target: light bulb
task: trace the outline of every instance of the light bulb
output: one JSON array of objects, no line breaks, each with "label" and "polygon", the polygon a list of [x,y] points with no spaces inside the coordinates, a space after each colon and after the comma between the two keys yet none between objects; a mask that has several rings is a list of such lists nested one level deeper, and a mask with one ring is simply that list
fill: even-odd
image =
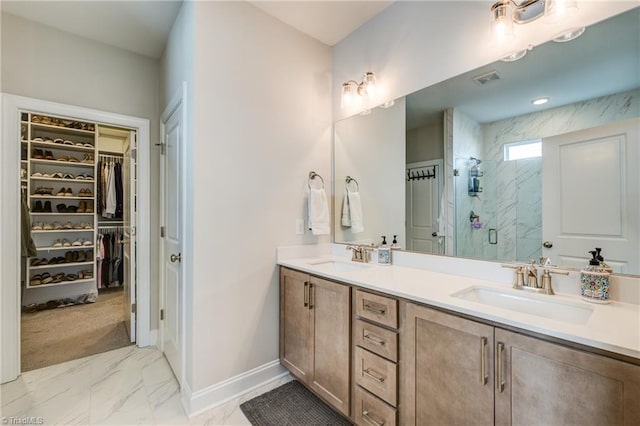
[{"label": "light bulb", "polygon": [[577,13],[578,9],[577,0],[547,0],[545,6],[545,16],[548,22],[555,23],[563,21],[573,17]]},{"label": "light bulb", "polygon": [[364,90],[368,96],[374,96],[376,92],[376,78],[375,73],[371,72],[366,72],[363,78],[363,80]]},{"label": "light bulb", "polygon": [[343,83],[342,88],[342,95],[341,97],[342,101],[341,106],[344,108],[353,106],[355,103],[355,99],[357,95],[356,91],[358,86],[352,81]]},{"label": "light bulb", "polygon": [[492,34],[496,40],[501,41],[512,38],[514,35],[513,22],[508,16],[507,12],[508,0],[504,1],[500,1],[494,4],[491,9],[493,15],[493,19],[491,23]]}]

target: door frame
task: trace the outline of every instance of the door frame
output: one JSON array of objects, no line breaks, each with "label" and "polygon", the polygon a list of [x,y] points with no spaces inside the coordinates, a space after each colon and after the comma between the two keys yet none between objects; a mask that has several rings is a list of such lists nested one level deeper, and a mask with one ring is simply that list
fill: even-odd
[{"label": "door frame", "polygon": [[1,301],[0,306],[1,330],[0,341],[0,383],[15,380],[20,374],[20,332],[21,320],[20,261],[20,227],[16,226],[20,221],[20,192],[19,170],[20,166],[19,121],[19,110],[27,110],[52,115],[75,117],[107,125],[124,127],[135,129],[138,135],[137,170],[138,183],[137,204],[138,217],[136,233],[139,244],[136,257],[137,263],[136,279],[137,293],[137,346],[141,347],[155,344],[150,322],[150,246],[150,180],[150,124],[148,119],[139,118],[82,107],[8,94],[0,93],[2,105],[2,142],[0,146],[0,157],[2,161],[0,173],[0,205],[14,207],[0,209],[0,288]]},{"label": "door frame", "polygon": [[[182,164],[181,189],[183,196],[183,201],[181,205],[183,221],[181,225],[182,239],[181,251],[183,260],[180,273],[181,285],[180,325],[180,363],[181,377],[176,377],[181,387],[185,386],[186,368],[186,298],[187,270],[190,263],[191,253],[189,249],[187,229],[187,201],[189,197],[187,193],[187,146],[185,145],[182,154]],[[182,85],[178,88],[167,104],[160,118],[160,144],[164,144],[166,136],[166,123],[176,109],[182,107],[182,142],[186,145],[188,135],[187,128],[187,84],[184,80]],[[165,252],[164,237],[160,237],[159,258],[158,266],[160,310],[166,309],[165,292],[166,285],[164,271],[164,264]],[[165,156],[161,153],[160,166],[160,186],[159,193],[160,227],[164,226],[166,219],[164,210],[165,192]],[[159,324],[158,347],[164,354],[164,323],[159,313]]]}]

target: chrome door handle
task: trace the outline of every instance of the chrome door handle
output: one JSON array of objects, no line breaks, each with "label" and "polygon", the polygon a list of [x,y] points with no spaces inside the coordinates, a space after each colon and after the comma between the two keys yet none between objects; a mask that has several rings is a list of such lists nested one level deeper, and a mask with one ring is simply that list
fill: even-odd
[{"label": "chrome door handle", "polygon": [[177,262],[180,263],[181,263],[181,253],[176,254],[172,254],[170,257],[170,261],[173,263]]},{"label": "chrome door handle", "polygon": [[546,241],[543,243],[543,247],[549,249],[553,247],[553,245],[550,241]]}]

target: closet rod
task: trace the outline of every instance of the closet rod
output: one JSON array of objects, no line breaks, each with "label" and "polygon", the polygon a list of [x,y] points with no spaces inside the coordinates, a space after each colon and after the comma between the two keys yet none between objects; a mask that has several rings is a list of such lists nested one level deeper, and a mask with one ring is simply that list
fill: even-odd
[{"label": "closet rod", "polygon": [[107,151],[99,150],[98,152],[98,156],[111,156],[124,157],[124,155],[123,153]]}]

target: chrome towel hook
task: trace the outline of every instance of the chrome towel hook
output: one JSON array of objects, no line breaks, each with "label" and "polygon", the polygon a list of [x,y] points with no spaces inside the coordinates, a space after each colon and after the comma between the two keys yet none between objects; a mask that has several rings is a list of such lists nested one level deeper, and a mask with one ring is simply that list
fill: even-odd
[{"label": "chrome towel hook", "polygon": [[349,176],[346,176],[345,181],[345,185],[347,189],[348,190],[349,190],[349,186],[348,188],[349,183],[354,182],[355,182],[356,186],[356,191],[359,191],[359,184],[357,180]]}]

